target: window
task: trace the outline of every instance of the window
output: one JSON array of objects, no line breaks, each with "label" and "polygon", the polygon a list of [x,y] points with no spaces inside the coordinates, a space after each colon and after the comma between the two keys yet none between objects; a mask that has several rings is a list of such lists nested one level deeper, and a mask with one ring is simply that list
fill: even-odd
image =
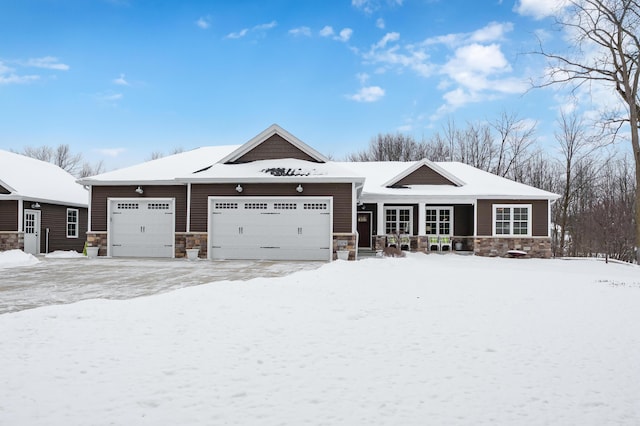
[{"label": "window", "polygon": [[412,234],[413,227],[412,224],[412,217],[413,209],[410,207],[385,207],[385,234]]},{"label": "window", "polygon": [[497,236],[531,236],[531,205],[518,204],[510,205],[501,205],[494,205],[493,213],[493,225],[494,227],[493,234]]},{"label": "window", "polygon": [[452,222],[453,215],[452,211],[452,207],[432,207],[430,206],[426,208],[426,234],[431,235],[452,235],[453,231]]},{"label": "window", "polygon": [[67,238],[78,238],[78,209],[67,209]]}]

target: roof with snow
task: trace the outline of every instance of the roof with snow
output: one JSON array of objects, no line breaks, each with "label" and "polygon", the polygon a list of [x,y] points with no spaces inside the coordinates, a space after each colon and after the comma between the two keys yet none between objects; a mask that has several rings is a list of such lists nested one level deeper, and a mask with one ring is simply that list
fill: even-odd
[{"label": "roof with snow", "polygon": [[175,178],[185,178],[211,167],[223,158],[238,149],[241,145],[227,145],[223,146],[215,146],[203,147],[149,161],[136,165],[78,180],[81,184],[90,185],[127,184],[176,184]]},{"label": "roof with snow", "polygon": [[320,163],[303,160],[287,158],[288,159],[262,160],[238,164],[216,164],[205,170],[180,177],[179,180],[194,182],[202,181],[209,182],[279,182],[289,180],[299,182],[309,181],[318,182],[363,182],[363,177],[346,167],[341,163],[332,162]]},{"label": "roof with snow", "polygon": [[[366,178],[363,189],[362,196],[363,200],[378,198],[411,197],[433,200],[440,199],[444,201],[467,200],[471,198],[486,199],[557,199],[559,195],[507,179],[459,162],[429,162],[420,161],[416,162],[347,162],[339,163]],[[435,172],[441,172],[447,177],[455,177],[455,185],[423,185],[417,184],[398,186],[392,186],[392,183],[409,174],[406,172],[426,164],[435,164]]]},{"label": "roof with snow", "polygon": [[77,184],[74,176],[54,164],[0,149],[0,199],[23,199],[40,202],[81,207],[88,207],[88,193],[81,185]]}]

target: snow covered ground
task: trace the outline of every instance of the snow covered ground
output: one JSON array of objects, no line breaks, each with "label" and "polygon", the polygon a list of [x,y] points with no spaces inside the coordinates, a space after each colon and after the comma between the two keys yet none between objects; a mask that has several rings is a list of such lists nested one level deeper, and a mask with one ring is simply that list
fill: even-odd
[{"label": "snow covered ground", "polygon": [[261,278],[240,282],[223,281],[130,300],[88,300],[68,305],[51,306],[0,315],[0,424],[17,425],[465,425],[640,425],[640,267],[584,260],[495,259],[469,256],[412,254],[405,258],[369,259],[357,262],[339,261],[279,278]]}]

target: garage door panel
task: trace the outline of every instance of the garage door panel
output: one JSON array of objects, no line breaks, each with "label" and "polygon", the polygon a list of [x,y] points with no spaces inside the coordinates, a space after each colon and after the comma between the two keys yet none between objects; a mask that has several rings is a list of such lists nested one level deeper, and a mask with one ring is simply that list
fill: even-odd
[{"label": "garage door panel", "polygon": [[165,199],[151,199],[149,200],[112,200],[109,235],[111,248],[111,256],[118,257],[174,257],[174,238],[175,214],[173,200]]},{"label": "garage door panel", "polygon": [[[211,200],[211,227],[210,231],[211,257],[215,259],[279,259],[302,260],[328,260],[330,255],[331,226],[330,219],[330,199],[300,198],[291,200],[262,198],[258,199]],[[305,203],[309,203],[313,208],[305,209]],[[318,206],[324,207],[323,211]]]}]

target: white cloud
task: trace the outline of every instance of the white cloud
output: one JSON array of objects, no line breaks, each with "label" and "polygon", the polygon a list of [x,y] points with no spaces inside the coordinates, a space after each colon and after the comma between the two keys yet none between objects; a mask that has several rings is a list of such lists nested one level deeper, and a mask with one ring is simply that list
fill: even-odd
[{"label": "white cloud", "polygon": [[249,28],[245,28],[237,32],[233,32],[226,35],[225,38],[230,39],[238,39],[242,38],[246,36],[251,32],[261,32],[261,33],[274,28],[278,25],[276,21],[272,21],[268,23],[256,25],[250,29]]},{"label": "white cloud", "polygon": [[125,76],[125,75],[121,73],[119,77],[113,80],[113,83],[117,85],[128,86],[130,85],[128,81],[126,81]]},{"label": "white cloud", "polygon": [[392,68],[397,68],[401,71],[404,68],[408,68],[422,76],[427,77],[433,73],[434,66],[428,62],[429,57],[424,47],[409,45],[402,46],[395,44],[390,47],[387,46],[389,42],[399,40],[399,33],[388,33],[382,39],[372,46],[370,50],[362,55],[366,62],[376,64],[383,64],[383,69]]},{"label": "white cloud", "polygon": [[293,36],[300,36],[311,37],[312,33],[311,34],[311,30],[309,27],[303,26],[304,27],[300,27],[289,30],[289,34]]},{"label": "white cloud", "polygon": [[380,29],[384,29],[385,27],[385,22],[383,18],[378,18],[376,21],[376,27]]},{"label": "white cloud", "polygon": [[36,75],[22,75],[10,74],[6,75],[0,74],[0,85],[21,84],[26,84],[40,79],[40,76]]},{"label": "white cloud", "polygon": [[360,83],[362,85],[366,84],[370,77],[367,73],[360,73],[356,74],[356,77]]},{"label": "white cloud", "polygon": [[470,34],[470,41],[475,42],[484,43],[496,41],[503,40],[505,34],[513,30],[513,24],[509,22],[503,23],[495,22],[491,22],[486,26]]},{"label": "white cloud", "polygon": [[48,69],[61,70],[65,71],[71,68],[67,65],[59,62],[57,58],[50,56],[39,58],[32,58],[27,60],[23,65],[30,67],[34,67]]},{"label": "white cloud", "polygon": [[535,19],[542,19],[546,17],[553,16],[559,13],[569,4],[569,0],[519,0],[514,6],[513,10],[517,13],[521,15],[531,16]]},{"label": "white cloud", "polygon": [[224,38],[231,39],[239,39],[244,37],[248,34],[249,30],[250,29],[245,28],[237,32],[234,32],[227,34],[228,35]]},{"label": "white cloud", "polygon": [[348,42],[351,37],[353,33],[353,30],[349,28],[345,28],[340,31],[339,35],[334,38],[335,39],[342,42]]},{"label": "white cloud", "polygon": [[360,9],[367,14],[371,14],[372,13],[379,8],[377,1],[371,0],[352,0],[352,6],[356,8]]},{"label": "white cloud", "polygon": [[112,92],[108,91],[110,92],[105,92],[96,94],[95,97],[98,101],[114,103],[123,99],[124,95],[121,93]]},{"label": "white cloud", "polygon": [[277,26],[277,22],[275,21],[271,21],[271,22],[254,26],[252,30],[255,31],[263,31],[271,29],[276,27]]},{"label": "white cloud", "polygon": [[202,29],[207,29],[210,27],[211,23],[211,18],[208,14],[207,16],[201,17],[195,22],[198,27]]},{"label": "white cloud", "polygon": [[319,35],[323,37],[328,37],[333,35],[334,33],[334,31],[332,27],[330,26],[325,26],[320,30]]},{"label": "white cloud", "polygon": [[385,94],[384,90],[378,86],[370,86],[361,88],[356,94],[350,95],[349,94],[348,98],[357,102],[374,102],[380,100]]},{"label": "white cloud", "polygon": [[97,149],[94,151],[104,156],[110,157],[114,158],[125,152],[126,152],[126,148],[105,148],[101,149]]},{"label": "white cloud", "polygon": [[374,45],[374,49],[384,49],[389,42],[394,42],[399,40],[400,38],[400,34],[396,32],[392,32],[384,35],[383,38]]}]

